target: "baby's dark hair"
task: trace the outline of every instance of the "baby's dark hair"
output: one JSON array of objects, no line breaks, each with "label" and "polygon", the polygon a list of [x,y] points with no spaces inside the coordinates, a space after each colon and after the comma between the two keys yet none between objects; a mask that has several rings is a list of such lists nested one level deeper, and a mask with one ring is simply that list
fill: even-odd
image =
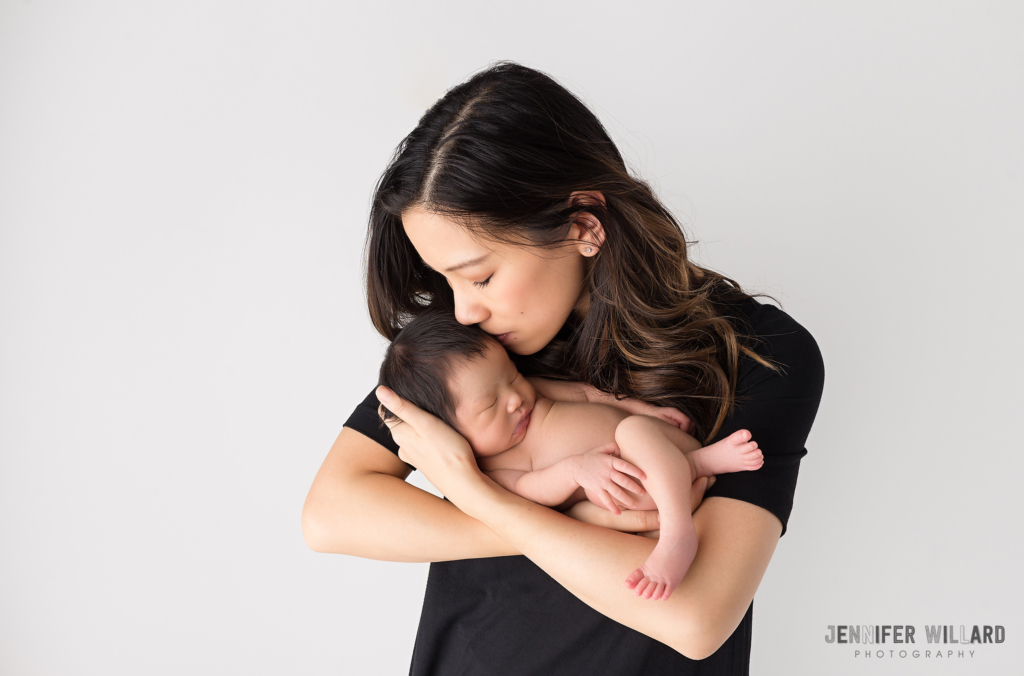
[{"label": "baby's dark hair", "polygon": [[[458,323],[450,309],[439,308],[424,311],[411,320],[399,333],[387,350],[379,374],[379,385],[387,386],[404,399],[429,412],[454,428],[457,401],[448,384],[452,376],[457,358],[469,359],[483,355],[494,338],[475,325],[467,326]],[[384,407],[385,419],[390,421],[398,417]]]}]

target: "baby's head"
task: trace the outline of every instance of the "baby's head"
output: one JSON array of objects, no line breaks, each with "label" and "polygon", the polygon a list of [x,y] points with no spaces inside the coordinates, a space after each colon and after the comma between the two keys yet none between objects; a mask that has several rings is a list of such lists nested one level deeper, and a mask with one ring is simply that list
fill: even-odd
[{"label": "baby's head", "polygon": [[[465,326],[458,323],[450,311],[430,310],[419,315],[403,328],[388,349],[381,367],[379,384],[389,387],[401,397],[436,416],[454,428],[468,440],[477,456],[495,455],[515,445],[524,438],[536,397],[533,387],[517,370],[500,343],[477,326]],[[385,409],[387,417],[393,415]]]}]

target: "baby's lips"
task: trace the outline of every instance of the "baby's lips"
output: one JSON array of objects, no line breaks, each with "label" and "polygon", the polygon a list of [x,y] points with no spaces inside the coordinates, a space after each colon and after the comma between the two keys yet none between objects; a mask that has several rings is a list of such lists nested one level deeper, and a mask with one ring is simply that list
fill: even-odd
[{"label": "baby's lips", "polygon": [[526,426],[528,425],[528,421],[532,412],[532,409],[526,411],[517,423],[516,427],[514,431],[514,435],[518,435],[520,433],[525,430]]}]

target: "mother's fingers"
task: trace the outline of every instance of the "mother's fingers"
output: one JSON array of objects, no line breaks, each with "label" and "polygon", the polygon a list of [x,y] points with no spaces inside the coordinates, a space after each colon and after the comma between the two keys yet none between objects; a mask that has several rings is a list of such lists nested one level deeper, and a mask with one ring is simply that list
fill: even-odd
[{"label": "mother's fingers", "polygon": [[587,523],[625,532],[639,532],[657,530],[660,526],[657,511],[643,511],[625,510],[617,515],[588,500],[584,500],[575,504],[565,512],[570,517]]},{"label": "mother's fingers", "polygon": [[390,419],[384,418],[389,430],[404,422],[409,423],[414,429],[418,429],[425,421],[425,417],[430,415],[413,404],[404,400],[387,387],[379,386],[375,393],[382,406],[393,415]]},{"label": "mother's fingers", "polygon": [[695,511],[702,501],[706,490],[715,483],[716,477],[713,475],[709,477],[700,477],[691,483],[691,512]]}]

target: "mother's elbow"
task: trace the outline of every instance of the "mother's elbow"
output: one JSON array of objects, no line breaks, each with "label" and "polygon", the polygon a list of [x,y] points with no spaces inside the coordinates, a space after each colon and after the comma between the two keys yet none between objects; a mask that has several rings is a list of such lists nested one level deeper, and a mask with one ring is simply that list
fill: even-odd
[{"label": "mother's elbow", "polygon": [[724,644],[725,639],[719,640],[715,638],[708,637],[699,639],[680,642],[669,645],[675,650],[684,656],[692,660],[698,661],[703,660],[712,655]]},{"label": "mother's elbow", "polygon": [[735,631],[736,627],[719,626],[715,623],[706,621],[706,619],[691,617],[680,626],[673,634],[671,638],[661,638],[667,645],[689,659],[699,661],[709,657],[719,650]]},{"label": "mother's elbow", "polygon": [[725,639],[720,640],[715,637],[706,637],[693,638],[685,640],[670,642],[668,645],[682,655],[692,660],[698,661],[703,660],[712,655],[724,644]]},{"label": "mother's elbow", "polygon": [[301,518],[301,525],[302,533],[305,543],[311,550],[321,553],[325,551],[323,534],[322,530],[317,521],[317,516],[314,511],[308,504],[303,507]]},{"label": "mother's elbow", "polygon": [[319,553],[334,553],[338,551],[336,539],[331,537],[333,531],[328,526],[328,516],[325,509],[314,500],[307,498],[302,510],[301,521],[302,535],[307,546],[312,550]]}]

